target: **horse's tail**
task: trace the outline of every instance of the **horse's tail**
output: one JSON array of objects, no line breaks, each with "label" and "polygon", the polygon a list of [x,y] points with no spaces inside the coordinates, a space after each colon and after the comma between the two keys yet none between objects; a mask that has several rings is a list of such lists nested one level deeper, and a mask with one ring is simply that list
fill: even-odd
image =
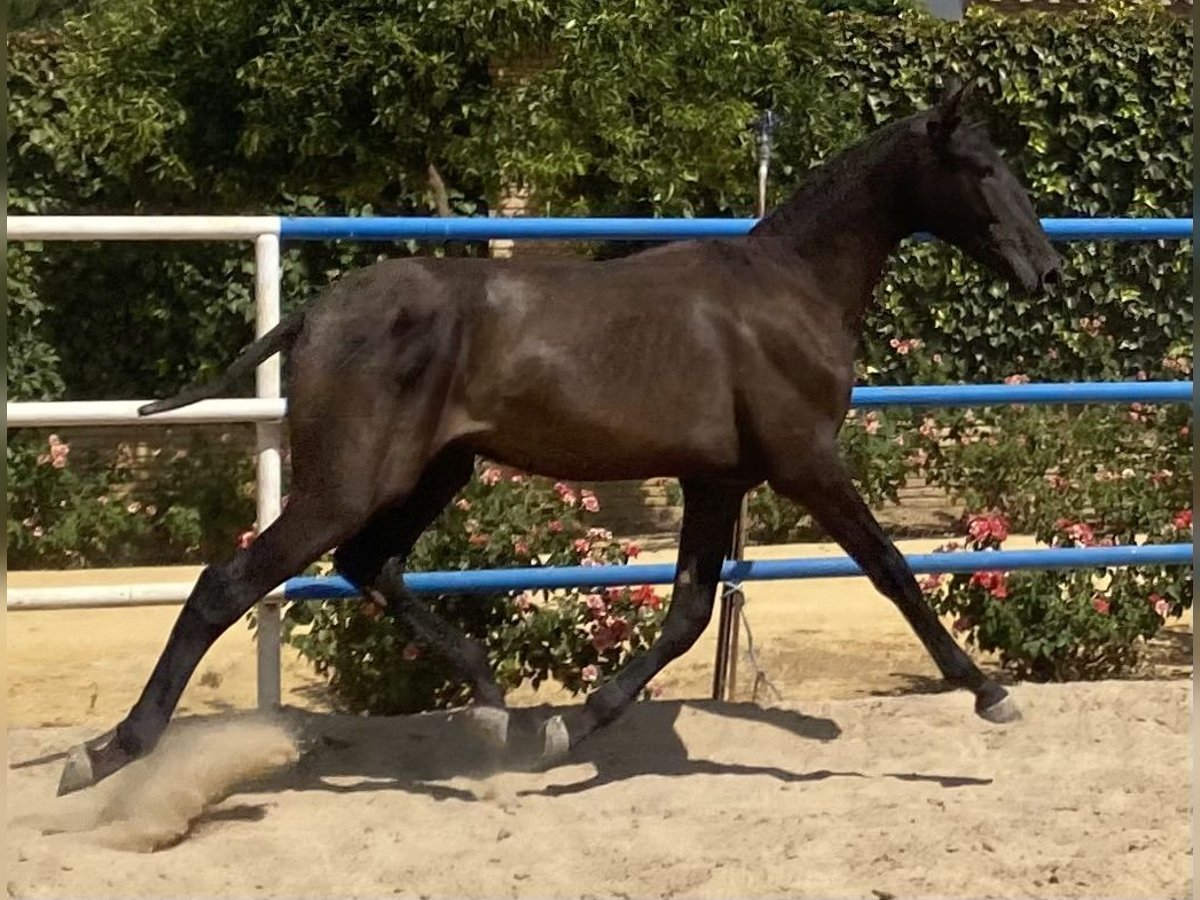
[{"label": "horse's tail", "polygon": [[301,310],[286,318],[243,350],[220,377],[206,385],[189,387],[172,397],[151,402],[139,407],[137,411],[140,416],[147,416],[183,407],[202,400],[214,397],[228,390],[236,381],[252,371],[260,364],[277,352],[291,348],[304,323],[304,312]]}]

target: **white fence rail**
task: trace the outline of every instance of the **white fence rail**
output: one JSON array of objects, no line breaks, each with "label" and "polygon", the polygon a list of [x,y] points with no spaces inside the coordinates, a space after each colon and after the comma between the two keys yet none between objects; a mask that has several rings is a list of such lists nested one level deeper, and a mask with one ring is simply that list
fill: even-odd
[{"label": "white fence rail", "polygon": [[[201,402],[187,408],[147,418],[137,417],[138,401],[87,403],[33,403],[7,404],[7,427],[64,427],[72,425],[153,425],[252,422],[256,423],[256,499],[258,528],[265,529],[280,513],[282,502],[282,446],[280,360],[277,356],[257,367],[256,400],[222,399]],[[8,239],[31,241],[151,240],[253,240],[256,336],[261,336],[280,321],[280,219],[276,216],[20,216],[7,218]],[[191,588],[171,583],[51,589],[8,593],[8,609],[123,606],[179,603]],[[257,605],[258,706],[262,708],[277,707],[281,699],[280,632],[281,585]]]}]

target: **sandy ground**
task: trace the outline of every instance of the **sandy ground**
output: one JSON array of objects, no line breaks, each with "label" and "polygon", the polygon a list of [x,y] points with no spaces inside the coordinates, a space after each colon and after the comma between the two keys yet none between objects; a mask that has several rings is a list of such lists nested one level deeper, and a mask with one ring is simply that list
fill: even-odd
[{"label": "sandy ground", "polygon": [[[207,657],[186,693],[175,732],[177,755],[159,753],[158,771],[136,772],[120,787],[134,831],[169,807],[178,844],[149,856],[104,845],[95,832],[47,835],[19,817],[64,809],[52,796],[62,760],[12,766],[51,755],[113,724],[136,698],[176,614],[170,608],[15,613],[7,617],[9,756],[7,873],[9,896],[306,896],[720,897],[937,895],[1182,897],[1191,895],[1190,793],[1179,778],[1189,762],[1191,687],[1186,679],[1015,688],[1026,718],[1002,729],[972,717],[966,693],[920,694],[937,672],[898,613],[861,578],[748,585],[748,612],[761,665],[785,697],[781,702],[717,705],[707,702],[716,624],[691,652],[659,676],[664,698],[639,706],[565,765],[546,772],[500,771],[450,715],[370,719],[329,715],[317,679],[285,648],[286,721],[301,734],[299,763],[234,791],[235,776],[200,790],[222,759],[249,765],[271,740],[193,742],[188,725],[241,724],[254,701],[254,646],[244,625],[231,630]],[[572,698],[544,691],[518,697],[531,721]],[[9,584],[83,583],[97,575],[10,573]],[[757,557],[832,554],[831,545],[753,549]],[[148,580],[194,579],[196,569],[132,573]],[[939,541],[905,541],[905,553],[928,551]],[[752,678],[743,659],[740,697],[748,697]],[[1190,654],[1173,660],[1176,672],[1190,674]],[[670,550],[643,557],[651,562],[674,558]],[[1191,618],[1174,629],[1189,636]]]}]

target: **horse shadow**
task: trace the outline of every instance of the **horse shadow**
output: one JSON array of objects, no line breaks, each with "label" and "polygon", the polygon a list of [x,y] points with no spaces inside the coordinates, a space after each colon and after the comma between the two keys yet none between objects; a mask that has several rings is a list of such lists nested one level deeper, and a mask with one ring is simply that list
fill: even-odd
[{"label": "horse shadow", "polygon": [[[498,755],[471,728],[460,711],[381,719],[341,716],[300,714],[300,727],[304,749],[296,768],[259,787],[270,790],[319,790],[346,793],[397,789],[423,794],[440,801],[478,801],[477,792],[450,783],[459,778],[486,778],[503,772],[540,773],[542,784],[517,791],[518,796],[565,796],[589,791],[607,784],[645,776],[687,777],[700,775],[767,776],[788,784],[830,779],[883,777],[928,782],[949,788],[991,784],[991,780],[939,774],[897,773],[870,775],[850,770],[797,771],[779,766],[716,760],[690,750],[677,726],[684,710],[783,730],[801,740],[825,743],[837,740],[842,730],[834,720],[789,709],[712,701],[659,701],[636,703],[618,721],[583,741],[561,764],[542,770],[536,760],[538,730],[547,717],[572,711],[572,706],[544,706],[512,709],[509,746]],[[575,774],[583,764],[595,770],[581,779],[563,783],[549,782],[556,771]]]}]

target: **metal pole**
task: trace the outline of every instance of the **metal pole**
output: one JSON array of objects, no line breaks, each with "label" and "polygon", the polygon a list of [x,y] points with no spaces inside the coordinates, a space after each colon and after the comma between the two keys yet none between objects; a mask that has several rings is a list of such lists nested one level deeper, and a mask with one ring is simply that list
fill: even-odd
[{"label": "metal pole", "polygon": [[[740,586],[722,586],[717,653],[714,665],[713,699],[733,701],[736,697],[737,681],[737,656],[740,631],[740,615],[745,602],[744,593]],[[781,119],[768,108],[753,123],[757,153],[757,180],[756,217],[761,218],[766,214],[766,198],[773,134]],[[747,500],[743,497],[738,519],[735,525],[732,543],[732,560],[744,559]]]},{"label": "metal pole", "polygon": [[[279,590],[259,603],[257,610],[257,702],[260,709],[276,709],[281,703],[280,620]],[[261,422],[256,424],[257,450],[257,520],[260,533],[279,516],[282,506],[281,424],[277,422]],[[280,293],[280,239],[278,234],[259,234],[255,241],[255,273],[256,335],[260,336],[279,323],[281,316]],[[261,364],[256,371],[256,397],[274,399],[281,396],[281,361],[277,354]]]}]

